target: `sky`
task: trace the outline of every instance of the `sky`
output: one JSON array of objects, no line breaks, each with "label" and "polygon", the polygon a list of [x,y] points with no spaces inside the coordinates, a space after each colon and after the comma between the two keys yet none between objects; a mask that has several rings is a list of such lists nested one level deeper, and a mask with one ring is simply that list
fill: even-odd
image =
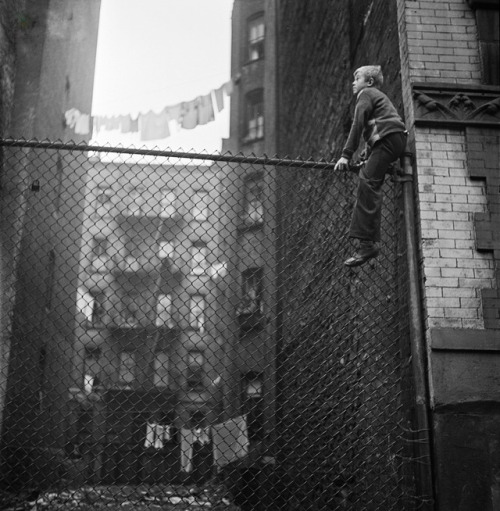
[{"label": "sky", "polygon": [[[165,107],[194,99],[198,96],[207,94],[230,79],[230,49],[232,0],[101,0],[101,8],[97,49],[92,112],[93,116],[136,115],[151,110],[159,112]],[[226,97],[225,108],[219,113],[215,108],[215,121],[191,130],[176,129],[176,123],[170,123],[171,136],[165,139],[145,142],[140,140],[139,134],[122,134],[117,131],[101,131],[93,137],[92,143],[177,150],[221,152],[221,140],[229,136],[229,101]]]}]

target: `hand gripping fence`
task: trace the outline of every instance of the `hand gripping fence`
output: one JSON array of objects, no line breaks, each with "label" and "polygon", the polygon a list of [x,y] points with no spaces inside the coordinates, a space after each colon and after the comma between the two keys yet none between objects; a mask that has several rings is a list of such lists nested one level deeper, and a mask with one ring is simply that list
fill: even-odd
[{"label": "hand gripping fence", "polygon": [[357,180],[355,173],[334,172],[332,162],[236,155],[116,148],[46,141],[3,140],[1,195],[1,386],[0,509],[123,509],[360,510],[421,510],[426,502],[417,489],[419,468],[430,463],[418,455],[419,431],[415,418],[407,296],[408,278],[401,186],[394,177],[384,184],[381,256],[358,268],[348,269],[342,263],[355,250],[347,235]]}]

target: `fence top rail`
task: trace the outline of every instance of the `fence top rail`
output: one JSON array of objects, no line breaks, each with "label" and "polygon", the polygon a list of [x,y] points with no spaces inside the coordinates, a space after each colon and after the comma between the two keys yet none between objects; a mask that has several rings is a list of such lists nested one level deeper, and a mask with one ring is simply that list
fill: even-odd
[{"label": "fence top rail", "polygon": [[95,145],[85,143],[81,143],[43,140],[43,141],[34,140],[14,139],[7,138],[5,139],[0,139],[0,147],[12,147],[90,152],[153,156],[171,158],[185,158],[201,160],[210,160],[219,162],[257,164],[264,165],[288,167],[292,166],[296,167],[320,169],[334,169],[335,161],[329,162],[322,160],[318,161],[309,159],[309,160],[282,158],[277,156],[269,157],[265,154],[259,157],[253,154],[247,155],[240,153],[233,155],[229,153],[221,154],[215,154],[179,151],[168,151],[156,149],[150,149],[130,147],[118,147]]}]

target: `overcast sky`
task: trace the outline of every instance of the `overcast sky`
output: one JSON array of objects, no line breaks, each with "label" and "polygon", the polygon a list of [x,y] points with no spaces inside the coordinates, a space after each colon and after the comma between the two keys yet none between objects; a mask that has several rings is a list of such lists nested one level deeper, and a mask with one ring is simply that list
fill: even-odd
[{"label": "overcast sky", "polygon": [[[159,112],[165,107],[207,94],[230,79],[230,48],[232,0],[102,0],[97,51],[92,115],[99,116],[145,113],[151,110]],[[169,138],[147,143],[140,140],[138,135],[122,135],[116,132],[101,132],[93,142],[152,147],[157,146],[162,149],[172,149],[220,151],[222,138],[228,136],[229,105],[227,100],[225,109],[217,115],[215,121],[191,130],[178,130],[173,132]]]}]

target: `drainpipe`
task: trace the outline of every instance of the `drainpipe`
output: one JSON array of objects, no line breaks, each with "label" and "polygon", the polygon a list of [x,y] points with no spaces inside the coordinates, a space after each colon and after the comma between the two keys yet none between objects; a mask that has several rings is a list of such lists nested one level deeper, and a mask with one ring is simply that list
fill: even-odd
[{"label": "drainpipe", "polygon": [[416,433],[413,440],[416,447],[417,483],[419,487],[423,510],[430,511],[434,510],[434,491],[432,467],[429,408],[429,395],[427,385],[425,339],[423,325],[423,318],[419,275],[418,271],[417,240],[415,225],[415,212],[413,191],[414,171],[412,164],[413,153],[405,153],[403,161],[403,175],[400,179],[402,184],[404,216],[406,239],[408,274],[409,279],[408,297],[411,355],[415,404]]}]

